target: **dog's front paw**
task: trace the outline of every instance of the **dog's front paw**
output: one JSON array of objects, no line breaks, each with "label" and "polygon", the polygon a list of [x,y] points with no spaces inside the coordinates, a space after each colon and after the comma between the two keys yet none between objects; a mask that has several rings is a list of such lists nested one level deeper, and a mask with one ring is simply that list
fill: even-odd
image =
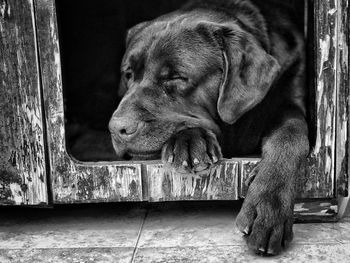
[{"label": "dog's front paw", "polygon": [[170,166],[180,173],[200,172],[210,168],[210,166],[218,162],[222,157],[221,150],[215,135],[211,132],[200,128],[192,128],[190,129],[182,130],[166,142],[162,150],[162,162]]},{"label": "dog's front paw", "polygon": [[256,253],[263,255],[276,255],[280,253],[283,248],[287,247],[293,238],[293,196],[290,186],[284,184],[274,185],[274,182],[269,180],[257,180],[261,178],[256,178],[252,182],[248,191],[247,195],[240,212],[237,217],[236,223],[239,230],[245,234],[245,237],[248,247]]}]

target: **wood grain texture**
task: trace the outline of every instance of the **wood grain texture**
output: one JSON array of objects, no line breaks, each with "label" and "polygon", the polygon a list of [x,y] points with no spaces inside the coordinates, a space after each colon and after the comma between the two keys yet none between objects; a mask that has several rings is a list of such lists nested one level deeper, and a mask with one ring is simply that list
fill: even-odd
[{"label": "wood grain texture", "polygon": [[336,140],[336,103],[337,99],[336,78],[336,71],[337,67],[336,54],[337,18],[336,5],[338,0],[326,0],[324,1],[314,1],[315,34],[314,39],[316,62],[315,60],[316,88],[315,97],[316,135],[316,142],[308,159],[306,176],[302,178],[305,186],[304,192],[301,193],[303,198],[312,197],[334,197],[335,144]]},{"label": "wood grain texture", "polygon": [[60,56],[55,6],[53,0],[35,0],[36,13],[40,67],[42,79],[44,104],[48,136],[49,160],[51,169],[50,174],[53,196],[53,203],[113,201],[138,201],[142,200],[141,167],[136,164],[120,164],[106,163],[84,164],[76,161],[67,153],[66,148],[64,125],[64,111]]},{"label": "wood grain texture", "polygon": [[239,197],[238,193],[239,187],[238,181],[239,173],[239,161],[235,160],[228,160],[203,173],[191,174],[184,174],[178,173],[171,169],[167,168],[161,164],[150,164],[146,166],[146,170],[148,194],[148,201],[154,201],[192,200],[237,200]]},{"label": "wood grain texture", "polygon": [[46,204],[48,200],[46,175],[43,119],[41,105],[40,83],[39,79],[36,48],[34,10],[32,1],[10,0],[12,1],[0,1],[0,122],[0,205],[8,204],[15,205],[31,205]]},{"label": "wood grain texture", "polygon": [[349,51],[348,53],[350,39],[349,26],[349,0],[339,0],[337,7],[338,12],[337,15],[338,21],[337,25],[338,29],[338,34],[337,38],[338,44],[337,57],[338,55],[337,84],[337,91],[338,95],[337,106],[337,135],[336,168],[336,177],[339,211],[339,216],[342,217],[350,214],[349,179],[350,168],[349,163],[349,144],[350,136],[349,131],[350,127],[349,118],[349,90],[350,86],[349,77]]},{"label": "wood grain texture", "polygon": [[[251,174],[252,171],[259,162],[260,160],[257,158],[253,159],[250,159],[242,160],[242,164],[240,176],[240,197],[245,197],[246,193],[247,193],[248,187],[246,183],[247,180]],[[305,191],[308,187],[305,183],[305,177],[309,176],[308,175],[308,174],[303,175],[302,173],[297,179],[296,184],[296,198],[300,200],[301,199],[307,200],[305,198]],[[327,198],[328,196],[324,196],[320,198]],[[316,203],[319,201],[315,201],[312,203]],[[306,198],[310,198],[310,195],[309,197]],[[311,174],[310,177],[312,176]],[[317,183],[316,181],[315,184]]]},{"label": "wood grain texture", "polygon": [[336,137],[336,158],[335,171],[337,187],[336,189],[337,194],[345,197],[348,196],[348,188],[349,184],[348,171],[348,157],[349,159],[348,151],[349,121],[349,75],[349,55],[348,51],[349,43],[349,5],[348,0],[337,0],[337,35],[336,39],[337,43],[337,80],[336,78],[337,96]]},{"label": "wood grain texture", "polygon": [[334,222],[339,220],[338,213],[338,208],[337,199],[333,198],[334,199],[329,199],[307,200],[297,200],[294,207],[294,218],[296,222]]},{"label": "wood grain texture", "polygon": [[142,200],[142,186],[140,183],[141,165],[116,165],[94,164],[90,166],[84,164],[80,164],[67,160],[64,165],[69,165],[69,167],[56,167],[56,174],[52,183],[54,190],[54,203],[61,203],[88,202],[97,202],[130,201],[138,201]]},{"label": "wood grain texture", "polygon": [[242,160],[241,168],[240,171],[241,171],[240,176],[240,197],[244,198],[246,195],[248,189],[247,180],[251,174],[252,171],[258,163],[259,163],[260,159],[245,159],[247,160]]}]

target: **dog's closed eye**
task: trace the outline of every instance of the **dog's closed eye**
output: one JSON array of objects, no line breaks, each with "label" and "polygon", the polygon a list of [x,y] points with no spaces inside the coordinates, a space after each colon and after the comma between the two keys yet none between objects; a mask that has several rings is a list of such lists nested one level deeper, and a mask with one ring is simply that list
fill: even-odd
[{"label": "dog's closed eye", "polygon": [[169,77],[164,81],[183,81],[185,82],[189,80],[187,79],[189,78],[178,75],[173,75]]}]

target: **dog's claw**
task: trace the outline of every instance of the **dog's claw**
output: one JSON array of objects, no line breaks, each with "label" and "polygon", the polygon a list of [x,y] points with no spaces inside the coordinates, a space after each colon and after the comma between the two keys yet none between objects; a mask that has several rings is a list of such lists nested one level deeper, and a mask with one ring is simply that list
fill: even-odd
[{"label": "dog's claw", "polygon": [[171,163],[173,162],[174,156],[172,155],[171,154],[168,158],[168,162]]},{"label": "dog's claw", "polygon": [[243,231],[243,232],[245,235],[249,235],[249,227],[246,227]]},{"label": "dog's claw", "polygon": [[181,131],[173,135],[164,145],[162,151],[162,160],[177,172],[186,174],[191,173],[203,173],[213,165],[213,161],[218,162],[221,157],[221,150],[215,135],[211,131],[200,128],[190,128]]},{"label": "dog's claw", "polygon": [[267,254],[272,255],[276,254],[275,253],[275,251],[273,249],[269,248],[267,252]]},{"label": "dog's claw", "polygon": [[265,253],[265,249],[262,247],[260,247],[259,250],[260,252]]}]

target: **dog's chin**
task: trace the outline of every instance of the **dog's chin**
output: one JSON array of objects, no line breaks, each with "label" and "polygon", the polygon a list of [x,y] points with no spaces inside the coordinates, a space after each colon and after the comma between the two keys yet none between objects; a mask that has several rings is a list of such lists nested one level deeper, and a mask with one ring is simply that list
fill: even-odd
[{"label": "dog's chin", "polygon": [[130,149],[129,148],[119,144],[113,140],[112,141],[114,150],[118,158],[125,160],[151,160],[160,159],[161,155],[161,149],[152,151],[144,151],[140,150]]}]

